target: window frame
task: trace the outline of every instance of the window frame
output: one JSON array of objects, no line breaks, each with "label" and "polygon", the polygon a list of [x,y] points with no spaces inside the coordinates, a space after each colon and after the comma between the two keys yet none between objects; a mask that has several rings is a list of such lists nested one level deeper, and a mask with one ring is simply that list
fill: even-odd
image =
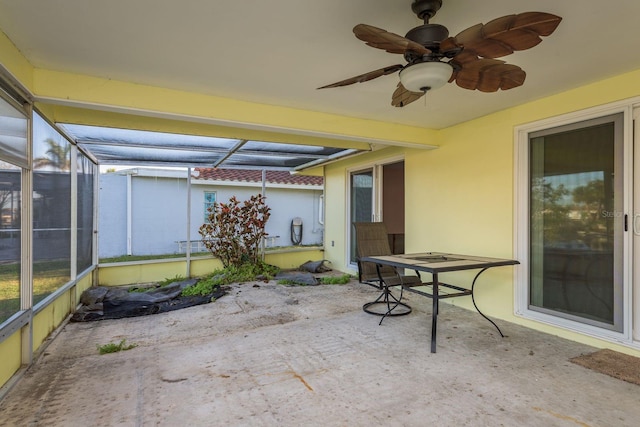
[{"label": "window frame", "polygon": [[[214,205],[217,201],[217,191],[205,191],[207,190],[203,191],[203,207],[204,219],[204,223],[209,223],[209,217],[208,208]],[[208,195],[213,195],[213,201],[208,201],[207,198]]]}]

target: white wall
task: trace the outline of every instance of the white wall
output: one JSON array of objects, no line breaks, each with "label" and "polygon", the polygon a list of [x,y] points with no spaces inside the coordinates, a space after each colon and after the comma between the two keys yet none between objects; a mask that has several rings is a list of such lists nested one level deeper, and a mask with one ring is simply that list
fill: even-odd
[{"label": "white wall", "polygon": [[[323,241],[323,227],[319,222],[319,206],[322,190],[275,188],[267,186],[266,191],[266,203],[271,209],[271,215],[266,227],[266,231],[271,236],[281,236],[275,240],[275,246],[288,246],[292,244],[290,237],[291,222],[294,217],[300,217],[303,221],[303,245],[316,244],[320,245]],[[192,213],[191,217],[192,227],[191,236],[193,240],[201,239],[198,230],[204,219],[204,191],[215,191],[218,202],[226,203],[234,195],[241,201],[249,199],[253,195],[261,193],[261,186],[218,186],[199,184],[192,184]]]},{"label": "white wall", "polygon": [[127,230],[126,225],[126,176],[113,174],[100,174],[99,179],[98,245],[98,251],[99,257],[111,257],[126,254],[126,234]]},{"label": "white wall", "polygon": [[177,251],[176,241],[186,239],[187,192],[187,185],[186,178],[164,178],[132,176],[132,255],[152,255],[172,253]]},{"label": "white wall", "polygon": [[[148,255],[174,253],[178,253],[178,241],[187,240],[186,218],[187,210],[187,185],[186,178],[155,177],[132,175],[132,255]],[[270,236],[281,236],[274,241],[275,246],[291,246],[291,222],[294,217],[301,217],[303,221],[303,245],[321,245],[323,241],[323,227],[319,220],[321,189],[277,188],[266,186],[266,201],[271,210],[271,216],[265,229]],[[126,176],[113,173],[100,175],[99,234],[99,258],[125,255],[127,246],[126,223],[127,199]],[[193,242],[201,239],[198,229],[204,223],[204,191],[216,191],[217,202],[227,202],[234,195],[241,201],[261,192],[261,185],[253,183],[238,185],[210,185],[193,179],[191,190],[191,224],[190,237]]]}]

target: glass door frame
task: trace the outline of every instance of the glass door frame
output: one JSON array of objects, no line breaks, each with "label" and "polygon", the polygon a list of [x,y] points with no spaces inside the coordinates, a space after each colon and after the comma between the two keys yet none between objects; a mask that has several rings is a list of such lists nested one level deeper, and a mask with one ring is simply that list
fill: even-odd
[{"label": "glass door frame", "polygon": [[372,211],[373,213],[371,221],[383,221],[383,213],[382,209],[383,193],[382,189],[383,177],[383,167],[388,164],[400,162],[405,162],[404,156],[394,156],[380,160],[355,166],[346,170],[346,197],[345,228],[345,251],[346,265],[353,269],[357,269],[357,264],[351,261],[351,252],[353,233],[351,221],[352,208],[351,177],[354,173],[363,172],[368,170],[372,170],[373,177],[372,204]]},{"label": "glass door frame", "polygon": [[[633,190],[634,204],[629,226],[633,235],[633,256],[634,260],[633,264],[633,289],[631,290],[633,297],[631,312],[632,312],[632,328],[631,335],[634,342],[640,345],[640,182],[632,188]],[[633,151],[634,167],[633,171],[634,181],[640,181],[640,105],[636,105],[633,111],[633,143],[634,147]]]},{"label": "glass door frame", "polygon": [[622,292],[620,332],[584,322],[557,316],[552,314],[529,309],[529,276],[530,272],[529,245],[529,138],[530,134],[552,128],[572,124],[622,113],[623,164],[622,215],[627,215],[631,212],[633,184],[633,123],[632,118],[633,108],[631,102],[624,101],[560,116],[517,127],[514,132],[515,147],[514,152],[514,190],[515,194],[514,213],[514,239],[515,257],[522,263],[514,273],[514,281],[515,285],[514,300],[515,315],[524,318],[605,339],[620,342],[631,342],[631,330],[632,302],[631,298],[632,258],[632,242],[630,229],[622,232]]},{"label": "glass door frame", "polygon": [[347,196],[346,227],[346,257],[347,265],[353,268],[357,268],[357,264],[352,259],[353,235],[352,218],[353,210],[352,179],[353,175],[371,171],[372,177],[372,204],[371,208],[372,212],[371,222],[382,221],[382,216],[381,201],[382,197],[380,181],[382,170],[377,164],[365,166],[347,170]]}]

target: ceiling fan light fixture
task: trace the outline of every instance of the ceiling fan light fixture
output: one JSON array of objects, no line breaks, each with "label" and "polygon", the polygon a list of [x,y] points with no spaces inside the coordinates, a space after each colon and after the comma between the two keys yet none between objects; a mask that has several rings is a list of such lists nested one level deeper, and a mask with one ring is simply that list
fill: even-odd
[{"label": "ceiling fan light fixture", "polygon": [[424,92],[442,87],[448,82],[453,72],[453,68],[449,63],[437,61],[425,61],[408,66],[399,72],[399,77],[402,84],[407,90],[414,92]]}]

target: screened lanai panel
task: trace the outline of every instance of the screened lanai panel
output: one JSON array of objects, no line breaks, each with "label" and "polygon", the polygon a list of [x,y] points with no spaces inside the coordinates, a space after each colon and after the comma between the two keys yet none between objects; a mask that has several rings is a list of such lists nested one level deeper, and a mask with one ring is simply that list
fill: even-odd
[{"label": "screened lanai panel", "polygon": [[26,117],[14,109],[6,102],[0,99],[0,160],[4,160],[23,167],[28,167],[27,156],[27,131],[28,121]]},{"label": "screened lanai panel", "polygon": [[[0,160],[0,325],[20,310],[21,249],[21,240],[22,236],[21,225],[21,209],[23,197],[21,182],[21,167]],[[0,154],[4,153],[0,149]]]},{"label": "screened lanai panel", "polygon": [[33,233],[33,304],[37,303],[69,281],[71,277],[71,186],[72,182],[71,171],[71,144],[38,114],[34,113],[33,118]]},{"label": "screened lanai panel", "polygon": [[183,165],[194,165],[209,166],[222,158],[222,154],[203,151],[169,149],[165,148],[158,148],[143,146],[104,145],[92,144],[89,145],[80,143],[79,147],[90,153],[102,163],[115,164],[121,163],[130,164],[143,164],[148,163],[152,164]]},{"label": "screened lanai panel", "polygon": [[[266,169],[280,169],[289,170],[310,162],[315,160],[315,158],[300,157],[294,156],[282,156],[266,155],[260,158],[260,166]],[[225,168],[236,167],[248,167],[255,166],[256,162],[256,155],[247,155],[236,153],[225,160],[224,165]]]},{"label": "screened lanai panel", "polygon": [[220,138],[204,136],[188,135],[59,123],[58,125],[73,139],[83,151],[91,155],[103,164],[118,164],[141,165],[145,164],[202,167],[237,167],[259,169],[283,169],[288,170],[299,169],[359,152],[359,150],[332,147]]},{"label": "screened lanai panel", "polygon": [[94,215],[94,179],[96,166],[84,155],[78,153],[77,160],[77,253],[76,257],[77,261],[77,271],[80,273],[91,267],[93,258],[93,237]]},{"label": "screened lanai panel", "polygon": [[295,155],[310,156],[318,158],[330,157],[345,150],[341,148],[337,148],[320,146],[315,146],[292,144],[275,143],[269,142],[249,141],[242,146],[239,152],[249,152],[253,151],[259,153],[275,153]]},{"label": "screened lanai panel", "polygon": [[60,124],[61,128],[71,135],[79,143],[95,143],[115,146],[122,145],[132,146],[161,147],[177,148],[198,150],[215,149],[219,149],[225,152],[235,146],[238,140],[234,139],[218,138],[202,136],[178,134],[159,132],[93,126],[69,124]]}]

